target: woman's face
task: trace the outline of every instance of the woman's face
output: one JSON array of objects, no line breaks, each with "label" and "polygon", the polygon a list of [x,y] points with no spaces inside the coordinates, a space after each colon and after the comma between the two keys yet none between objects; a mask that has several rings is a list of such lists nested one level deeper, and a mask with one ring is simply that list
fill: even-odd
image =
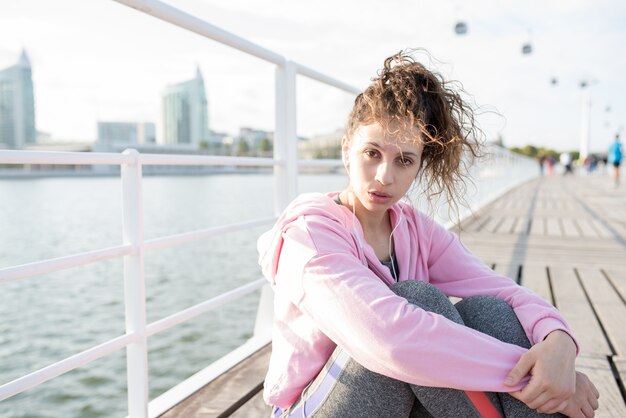
[{"label": "woman's face", "polygon": [[[366,125],[360,125],[349,140],[344,140],[343,149],[344,154],[347,158],[346,162],[351,188],[363,208],[372,213],[383,213],[406,194],[418,174],[423,147],[420,138],[419,130],[415,128],[396,134],[388,134],[378,122]],[[419,140],[412,142],[405,142],[400,139],[410,136]]]}]

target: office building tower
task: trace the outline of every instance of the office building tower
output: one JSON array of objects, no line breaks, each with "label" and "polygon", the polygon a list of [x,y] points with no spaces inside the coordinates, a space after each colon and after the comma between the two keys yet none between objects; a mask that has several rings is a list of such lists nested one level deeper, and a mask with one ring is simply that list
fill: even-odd
[{"label": "office building tower", "polygon": [[97,125],[97,141],[100,148],[105,147],[109,147],[131,145],[138,145],[151,144],[155,143],[155,124],[151,122],[119,122],[99,121]]},{"label": "office building tower", "polygon": [[0,147],[19,149],[36,142],[36,133],[34,99],[31,65],[25,50],[23,50],[17,64],[0,71]]},{"label": "office building tower", "polygon": [[203,142],[209,142],[210,138],[208,122],[208,107],[203,78],[198,67],[194,79],[166,87],[162,94],[162,111],[163,135],[162,140],[165,144],[190,145],[196,148]]}]

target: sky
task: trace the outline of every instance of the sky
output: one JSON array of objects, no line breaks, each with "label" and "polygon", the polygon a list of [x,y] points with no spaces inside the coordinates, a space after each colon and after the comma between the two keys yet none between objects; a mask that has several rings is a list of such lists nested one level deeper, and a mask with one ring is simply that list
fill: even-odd
[{"label": "sky", "polygon": [[[501,138],[506,146],[538,145],[561,150],[577,150],[580,144],[584,95],[590,96],[590,151],[605,151],[616,132],[626,133],[626,2],[615,0],[472,1],[372,0],[168,0],[169,4],[283,56],[362,89],[366,87],[387,56],[406,48],[421,48],[429,51],[416,57],[445,78],[458,81],[469,101],[476,107],[477,119],[488,141]],[[209,107],[210,129],[235,135],[241,126],[274,130],[274,65],[172,25],[112,0],[0,0],[0,69],[13,65],[25,47],[32,64],[37,127],[56,141],[95,141],[97,121],[153,121],[160,127],[160,97],[165,86],[193,78],[198,67],[204,77]],[[328,133],[344,126],[354,96],[303,77],[297,77],[298,135],[307,136]],[[460,37],[453,30],[458,21],[467,23],[468,33]],[[533,53],[524,56],[520,48],[529,42]],[[579,87],[582,80],[588,81],[586,90]]]}]

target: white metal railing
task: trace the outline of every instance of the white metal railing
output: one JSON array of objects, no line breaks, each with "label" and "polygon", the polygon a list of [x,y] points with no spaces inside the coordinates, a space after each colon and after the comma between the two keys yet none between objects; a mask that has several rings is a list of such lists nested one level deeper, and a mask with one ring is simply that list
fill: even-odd
[{"label": "white metal railing", "polygon": [[[297,161],[296,112],[296,76],[301,75],[356,95],[360,90],[306,67],[157,0],[113,0],[276,65],[275,82],[275,117],[274,158],[246,158],[242,157],[139,154],[136,150],[128,150],[120,154],[0,150],[0,164],[99,165],[119,165],[122,182],[123,216],[123,243],[117,246],[0,269],[0,283],[61,270],[113,258],[123,258],[125,303],[126,333],[108,341],[0,386],[0,401],[124,348],[127,352],[128,413],[131,418],[140,418],[159,415],[209,381],[269,341],[271,321],[271,292],[262,278],[149,324],[146,319],[146,294],[144,278],[144,256],[146,252],[271,223],[276,217],[249,220],[242,222],[146,240],[144,238],[142,210],[142,167],[148,165],[262,166],[274,168],[274,210],[276,215],[296,196],[298,167],[336,167],[341,165],[340,160]],[[177,386],[150,402],[148,392],[147,338],[223,305],[263,287],[253,339],[188,380],[187,384]],[[509,154],[498,154],[496,160],[508,164]]]},{"label": "white metal railing", "polygon": [[[271,223],[276,217],[268,217],[147,240],[143,240],[142,197],[142,165],[186,165],[191,164],[214,165],[261,166],[280,166],[285,164],[274,159],[173,155],[140,155],[136,150],[128,150],[121,154],[85,153],[0,150],[0,164],[33,164],[42,163],[54,165],[72,164],[76,165],[115,164],[121,165],[123,211],[123,245],[102,249],[0,269],[0,283],[53,272],[108,259],[123,257],[124,266],[126,334],[113,339],[0,386],[0,401],[123,348],[127,348],[129,415],[133,417],[147,416],[148,408],[147,356],[147,338],[261,288],[266,281],[262,278],[150,324],[146,323],[146,301],[143,271],[143,256],[146,251],[169,247]],[[144,400],[142,405],[137,399]]]}]

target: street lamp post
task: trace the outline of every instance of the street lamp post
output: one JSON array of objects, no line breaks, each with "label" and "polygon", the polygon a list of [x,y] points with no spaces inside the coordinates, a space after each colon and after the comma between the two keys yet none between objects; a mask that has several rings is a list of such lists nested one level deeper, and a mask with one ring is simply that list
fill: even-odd
[{"label": "street lamp post", "polygon": [[591,99],[587,81],[583,81],[579,84],[582,90],[582,102],[581,125],[579,159],[583,161],[585,160],[589,153],[590,137],[590,119]]}]

